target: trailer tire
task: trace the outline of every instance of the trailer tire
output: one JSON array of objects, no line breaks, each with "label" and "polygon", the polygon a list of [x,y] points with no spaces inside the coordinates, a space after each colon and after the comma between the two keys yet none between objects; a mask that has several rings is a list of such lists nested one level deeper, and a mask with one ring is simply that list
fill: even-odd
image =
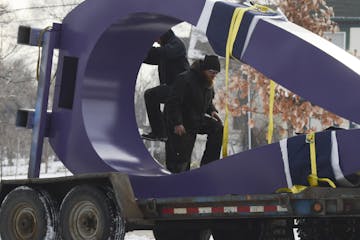
[{"label": "trailer tire", "polygon": [[30,239],[35,240],[52,239],[56,239],[57,235],[57,226],[56,222],[57,218],[54,205],[50,197],[46,191],[38,190],[25,186],[21,186],[14,189],[6,196],[1,205],[0,218],[0,223],[1,239],[9,239],[26,240]]},{"label": "trailer tire", "polygon": [[84,240],[106,240],[110,239],[123,240],[125,235],[125,224],[121,216],[121,212],[114,199],[113,192],[107,189],[105,189],[88,185],[79,185],[70,190],[63,200],[60,209],[60,233],[63,239]]}]

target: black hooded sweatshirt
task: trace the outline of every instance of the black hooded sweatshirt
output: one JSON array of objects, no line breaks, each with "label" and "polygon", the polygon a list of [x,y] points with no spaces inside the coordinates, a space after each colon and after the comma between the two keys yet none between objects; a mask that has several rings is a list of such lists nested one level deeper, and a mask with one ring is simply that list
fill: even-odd
[{"label": "black hooded sweatshirt", "polygon": [[214,111],[218,112],[213,104],[214,92],[213,86],[209,86],[210,84],[202,72],[200,61],[197,61],[191,67],[191,69],[179,75],[176,80],[171,89],[171,93],[168,101],[166,104],[166,109],[168,124],[171,129],[180,124],[184,125],[186,131],[196,133],[203,122],[205,115],[205,113],[210,114]]},{"label": "black hooded sweatshirt", "polygon": [[188,61],[186,57],[186,49],[184,44],[179,38],[175,36],[171,29],[161,36],[161,47],[152,47],[149,52],[144,62],[145,63],[153,65],[158,65],[158,69],[160,84],[164,84],[171,85],[176,79],[177,75],[189,69],[189,65]]}]

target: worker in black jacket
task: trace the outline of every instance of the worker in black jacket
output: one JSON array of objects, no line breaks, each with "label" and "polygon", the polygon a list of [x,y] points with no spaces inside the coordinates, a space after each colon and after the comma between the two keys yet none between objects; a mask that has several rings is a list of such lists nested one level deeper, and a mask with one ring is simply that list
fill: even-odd
[{"label": "worker in black jacket", "polygon": [[158,65],[158,71],[160,82],[159,86],[146,90],[144,96],[146,108],[152,132],[142,135],[142,137],[148,140],[159,140],[163,141],[167,139],[165,125],[163,115],[160,108],[160,104],[166,102],[170,91],[170,86],[175,80],[178,74],[189,69],[189,64],[186,55],[186,49],[184,44],[179,38],[175,36],[174,32],[170,29],[160,37],[161,38],[157,41],[160,45],[160,47],[152,47],[149,52],[147,57],[144,61],[144,63],[155,65]]},{"label": "worker in black jacket", "polygon": [[204,59],[196,61],[191,67],[191,69],[179,75],[176,81],[172,87],[172,91],[168,101],[165,105],[169,130],[167,146],[174,148],[169,152],[174,152],[175,155],[166,157],[167,168],[172,172],[181,172],[189,169],[193,147],[196,139],[196,134],[207,134],[207,141],[205,150],[201,160],[201,166],[215,160],[219,159],[221,150],[223,130],[222,122],[213,104],[214,92],[214,82],[216,75],[220,70],[220,64],[217,56],[210,56],[206,55]]}]

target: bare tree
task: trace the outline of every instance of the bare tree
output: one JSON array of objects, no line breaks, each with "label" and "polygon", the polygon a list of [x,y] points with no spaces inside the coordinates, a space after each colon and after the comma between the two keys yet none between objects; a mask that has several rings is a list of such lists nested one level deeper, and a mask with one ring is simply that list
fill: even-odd
[{"label": "bare tree", "polygon": [[8,13],[7,7],[8,7],[6,4],[2,3],[0,3],[0,17],[1,19],[3,15],[4,16],[7,12]]},{"label": "bare tree", "polygon": [[16,54],[17,44],[16,46],[15,36],[12,36],[9,32],[9,27],[13,22],[15,18],[11,9],[6,5],[2,3],[0,5],[0,137],[0,155],[1,167],[6,164],[10,165],[14,165],[14,161],[27,156],[30,145],[30,132],[22,130],[16,129],[15,126],[16,110],[22,106],[27,107],[31,107],[34,102],[34,96],[36,87],[33,75],[28,68],[24,58],[17,59],[12,57]]},{"label": "bare tree", "polygon": [[[58,22],[61,22],[64,17],[74,8],[82,2],[85,0],[59,0],[55,1],[51,0],[42,0],[42,5],[48,16],[50,18]],[[37,1],[35,5],[39,5],[39,1]]]}]

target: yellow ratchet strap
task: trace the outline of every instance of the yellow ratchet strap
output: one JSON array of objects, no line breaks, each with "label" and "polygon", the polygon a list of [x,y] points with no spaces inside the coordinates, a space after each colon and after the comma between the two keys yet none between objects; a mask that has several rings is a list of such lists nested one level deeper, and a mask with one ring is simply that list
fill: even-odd
[{"label": "yellow ratchet strap", "polygon": [[[225,78],[225,84],[226,94],[228,91],[229,68],[230,57],[232,57],[233,44],[234,44],[241,22],[245,12],[252,8],[236,8],[234,11],[231,22],[228,35],[226,46],[226,57]],[[228,155],[228,148],[227,150],[228,142],[228,133],[229,129],[228,122],[228,114],[229,116],[228,104],[227,95],[225,95],[225,115],[224,126],[223,135],[222,152],[222,156],[225,157]]]},{"label": "yellow ratchet strap", "polygon": [[[325,182],[329,184],[332,188],[336,188],[336,186],[334,182],[328,178],[319,178],[317,175],[316,151],[315,140],[315,133],[310,133],[306,135],[306,141],[310,146],[310,154],[311,170],[311,174],[307,177],[308,182],[311,187],[317,187],[319,182]],[[295,185],[291,188],[281,188],[276,191],[278,193],[284,192],[293,193],[295,194],[303,191],[308,187],[306,186],[299,185]]]},{"label": "yellow ratchet strap", "polygon": [[318,182],[325,182],[329,184],[332,188],[336,188],[336,186],[333,181],[328,178],[319,178],[317,174],[316,152],[315,141],[315,133],[310,133],[306,135],[306,142],[310,144],[310,153],[311,169],[311,173],[308,177],[308,181],[310,186],[315,187],[313,186],[318,186]]},{"label": "yellow ratchet strap", "polygon": [[299,185],[294,185],[293,187],[289,188],[280,188],[275,192],[278,193],[291,193],[295,194],[299,193],[303,191],[307,188],[307,186]]},{"label": "yellow ratchet strap", "polygon": [[262,5],[258,4],[254,4],[253,7],[255,9],[261,12],[274,12],[274,10],[267,6]]},{"label": "yellow ratchet strap", "polygon": [[268,127],[267,140],[268,144],[271,144],[272,142],[273,132],[274,126],[273,113],[275,94],[275,90],[276,84],[274,81],[270,80],[270,85],[269,102],[269,120]]},{"label": "yellow ratchet strap", "polygon": [[[274,11],[266,6],[258,5],[260,4],[256,4],[252,6],[247,8],[236,8],[233,14],[230,26],[226,46],[226,59],[225,78],[225,82],[226,94],[228,91],[229,67],[230,57],[232,57],[233,46],[240,26],[242,20],[245,12],[251,10],[255,9],[263,12]],[[228,137],[229,127],[228,122],[229,114],[227,98],[227,94],[225,97],[225,115],[223,135],[222,152],[222,156],[225,157],[228,155]]]}]

